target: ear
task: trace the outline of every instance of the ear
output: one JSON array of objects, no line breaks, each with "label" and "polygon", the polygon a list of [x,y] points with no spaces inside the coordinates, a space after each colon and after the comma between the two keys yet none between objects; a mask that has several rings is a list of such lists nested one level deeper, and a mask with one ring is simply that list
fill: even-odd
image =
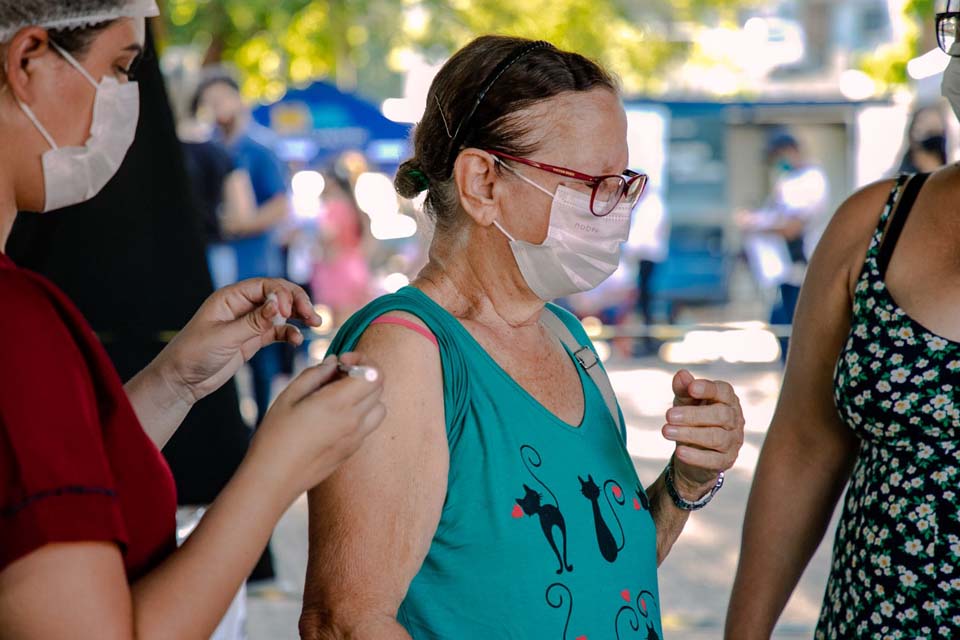
[{"label": "ear", "polygon": [[487,226],[499,217],[499,207],[494,196],[494,186],[499,177],[493,156],[479,149],[467,149],[459,154],[454,167],[454,177],[460,196],[461,205],[466,212],[478,225]]},{"label": "ear", "polygon": [[22,29],[16,34],[7,47],[3,61],[3,73],[5,82],[14,96],[24,103],[32,103],[35,97],[32,80],[43,59],[50,52],[49,37],[46,30],[39,27],[34,26]]}]

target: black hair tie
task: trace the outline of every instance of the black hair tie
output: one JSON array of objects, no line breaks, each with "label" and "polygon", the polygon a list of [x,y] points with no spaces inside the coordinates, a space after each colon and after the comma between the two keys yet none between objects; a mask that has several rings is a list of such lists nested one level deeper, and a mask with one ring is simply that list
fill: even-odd
[{"label": "black hair tie", "polygon": [[462,119],[452,137],[451,148],[446,169],[447,175],[451,174],[456,158],[459,153],[460,147],[464,145],[467,139],[469,130],[468,126],[486,95],[503,74],[518,61],[533,51],[545,48],[554,48],[550,43],[542,40],[523,45],[508,56],[495,67],[482,86],[472,107],[466,117]]}]

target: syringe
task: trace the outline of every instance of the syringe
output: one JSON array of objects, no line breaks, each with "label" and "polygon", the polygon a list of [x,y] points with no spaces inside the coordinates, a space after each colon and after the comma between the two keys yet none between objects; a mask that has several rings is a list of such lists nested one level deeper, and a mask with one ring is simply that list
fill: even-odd
[{"label": "syringe", "polygon": [[342,362],[338,362],[338,370],[348,376],[362,379],[368,382],[374,382],[378,380],[379,376],[378,370],[372,367],[355,365],[354,366],[348,365]]}]

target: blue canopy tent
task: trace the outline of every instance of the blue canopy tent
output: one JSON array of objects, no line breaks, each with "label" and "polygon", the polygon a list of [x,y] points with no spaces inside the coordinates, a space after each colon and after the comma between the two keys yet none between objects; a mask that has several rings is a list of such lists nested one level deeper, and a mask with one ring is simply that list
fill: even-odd
[{"label": "blue canopy tent", "polygon": [[292,89],[278,102],[255,109],[252,116],[258,123],[271,129],[277,136],[275,150],[282,159],[317,165],[330,157],[349,150],[362,151],[370,162],[382,170],[392,172],[407,155],[411,125],[397,123],[385,118],[376,106],[354,95],[343,92],[327,82],[318,81],[303,89]]}]

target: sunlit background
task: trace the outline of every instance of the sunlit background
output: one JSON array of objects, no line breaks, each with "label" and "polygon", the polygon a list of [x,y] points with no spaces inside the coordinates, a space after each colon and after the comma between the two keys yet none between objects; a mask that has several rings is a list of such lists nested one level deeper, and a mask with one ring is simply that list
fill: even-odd
[{"label": "sunlit background", "polygon": [[[784,206],[803,208],[818,200],[819,214],[808,226],[814,241],[840,202],[855,189],[913,166],[912,148],[943,135],[948,159],[956,157],[957,123],[940,96],[940,76],[949,58],[937,48],[933,17],[943,6],[931,0],[459,0],[160,0],[162,16],[155,30],[175,111],[182,114],[206,67],[225,67],[235,72],[257,122],[273,131],[273,148],[289,169],[292,228],[287,274],[308,282],[312,261],[324,259],[321,238],[332,233],[328,207],[331,170],[346,178],[365,227],[364,254],[370,276],[367,299],[406,287],[423,264],[432,229],[422,213],[422,199],[407,201],[394,194],[391,177],[408,154],[411,128],[422,116],[431,80],[451,53],[479,34],[500,33],[543,39],[601,61],[621,79],[629,126],[630,167],[650,174],[650,186],[638,209],[620,270],[598,290],[562,302],[582,319],[610,370],[630,427],[629,448],[644,479],[652,481],[672,451],[658,432],[671,399],[670,376],[678,366],[735,382],[747,412],[748,436],[739,464],[715,505],[695,517],[661,574],[667,639],[718,638],[736,562],[740,527],[748,487],[781,384],[781,339],[790,334],[789,322],[770,322],[785,268],[780,248],[751,240],[738,221],[738,212],[763,210],[778,187]],[[251,638],[295,638],[305,554],[305,504],[299,502],[278,530],[281,588],[250,598],[248,629]],[[810,638],[825,580],[830,538],[826,539],[786,612],[776,638]],[[798,141],[807,162],[819,170],[785,182],[766,152],[772,138],[786,134]],[[330,307],[318,293],[316,301],[325,326],[311,333],[303,362],[321,359],[345,311]],[[637,286],[647,268],[647,307],[642,310]],[[244,411],[256,412],[248,396]]]},{"label": "sunlit background", "polygon": [[[596,336],[633,335],[629,306],[638,268],[630,252],[643,258],[644,245],[666,243],[665,258],[654,279],[654,313],[666,325],[765,320],[773,257],[759,252],[751,275],[733,212],[762,205],[773,179],[762,152],[772,130],[788,130],[827,175],[829,205],[820,227],[847,193],[897,171],[912,139],[956,128],[939,100],[939,78],[948,58],[935,45],[933,0],[783,0],[702,0],[637,2],[565,0],[510,2],[487,0],[366,0],[331,2],[296,0],[164,0],[158,39],[175,103],[185,104],[207,66],[222,65],[235,71],[257,121],[276,132],[276,151],[291,169],[291,208],[304,227],[323,222],[324,177],[319,171],[347,153],[352,156],[350,173],[358,207],[369,219],[369,234],[388,248],[376,254],[374,295],[402,287],[420,268],[429,231],[420,212],[422,201],[399,201],[391,186],[393,171],[409,153],[409,128],[421,118],[430,81],[451,52],[479,34],[494,32],[546,39],[601,61],[621,78],[630,125],[631,165],[652,175],[651,187],[641,205],[623,269],[601,291],[569,302],[583,317],[599,316],[608,326]],[[776,361],[770,340],[745,340],[742,327],[703,328],[693,336],[680,336],[662,355],[671,362]]]}]

